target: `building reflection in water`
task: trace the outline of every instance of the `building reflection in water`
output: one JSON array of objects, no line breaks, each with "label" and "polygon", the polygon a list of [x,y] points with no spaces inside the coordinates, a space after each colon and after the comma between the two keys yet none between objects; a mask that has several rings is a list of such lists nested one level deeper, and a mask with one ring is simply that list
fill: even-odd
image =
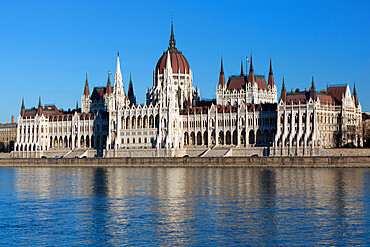
[{"label": "building reflection in water", "polygon": [[303,244],[309,239],[311,244],[324,244],[335,245],[339,242],[350,245],[357,242],[348,241],[349,235],[353,240],[366,233],[366,178],[364,169],[301,169],[223,168],[74,168],[68,169],[56,168],[15,168],[14,179],[16,197],[50,201],[58,206],[46,207],[36,217],[47,218],[62,213],[59,223],[69,222],[71,234],[79,235],[82,242],[93,245],[98,242],[112,245],[123,244],[148,243],[156,245],[192,245],[232,243],[237,244],[262,242],[268,245],[280,244],[288,238],[291,244]]}]

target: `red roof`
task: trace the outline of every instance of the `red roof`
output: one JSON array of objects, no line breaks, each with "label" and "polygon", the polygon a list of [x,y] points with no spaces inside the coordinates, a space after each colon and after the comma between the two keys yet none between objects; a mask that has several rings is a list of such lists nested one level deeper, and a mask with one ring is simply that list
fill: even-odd
[{"label": "red roof", "polygon": [[186,74],[190,74],[190,67],[188,62],[181,52],[176,49],[178,48],[172,47],[165,52],[163,54],[158,61],[156,67],[156,73],[159,69],[159,74],[163,74],[166,66],[167,60],[167,51],[169,51],[171,60],[171,64],[173,73],[177,74],[180,68],[180,74],[184,74],[186,69]]},{"label": "red roof", "polygon": [[336,87],[329,87],[327,90],[328,94],[332,94],[331,95],[335,103],[336,104],[341,105],[342,101],[342,96],[344,96],[346,90],[346,86],[340,86]]},{"label": "red roof", "polygon": [[[227,85],[227,89],[231,91],[234,90],[238,90],[245,89],[245,87],[246,83],[250,83],[248,81],[248,77],[246,76],[233,76],[229,78]],[[258,89],[267,90],[268,90],[268,86],[267,86],[265,78],[262,76],[255,76],[255,82],[257,83]]]},{"label": "red roof", "polygon": [[103,99],[104,94],[106,94],[106,87],[95,87],[91,96],[91,100],[93,101],[95,100],[99,101],[99,100]]}]

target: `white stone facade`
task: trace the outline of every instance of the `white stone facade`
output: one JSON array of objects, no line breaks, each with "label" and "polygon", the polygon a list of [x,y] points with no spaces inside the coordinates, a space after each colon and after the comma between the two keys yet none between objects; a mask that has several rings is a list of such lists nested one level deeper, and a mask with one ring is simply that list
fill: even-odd
[{"label": "white stone facade", "polygon": [[111,87],[109,71],[106,87],[96,87],[90,95],[87,78],[81,102],[81,109],[66,112],[58,109],[54,106],[40,106],[26,111],[23,103],[18,122],[18,134],[15,150],[19,157],[40,157],[47,151],[90,149],[96,150],[98,156],[118,157],[130,150],[137,152],[141,150],[168,150],[171,155],[199,147],[208,150],[218,147],[237,148],[239,153],[243,153],[243,148],[247,149],[264,147],[269,151],[263,155],[318,155],[317,148],[342,146],[351,143],[362,147],[361,128],[361,106],[358,101],[356,93],[352,96],[348,86],[328,88],[325,92],[316,93],[313,86],[309,92],[299,92],[286,94],[284,83],[279,103],[277,100],[277,88],[274,83],[271,65],[267,84],[263,76],[255,76],[252,63],[248,75],[243,75],[230,77],[226,85],[221,62],[220,81],[216,89],[216,99],[212,101],[201,101],[199,91],[193,87],[193,75],[186,59],[176,48],[172,30],[169,48],[158,61],[153,77],[153,87],[147,91],[146,105],[133,105],[126,95],[122,80],[120,61],[118,56],[114,83]]}]

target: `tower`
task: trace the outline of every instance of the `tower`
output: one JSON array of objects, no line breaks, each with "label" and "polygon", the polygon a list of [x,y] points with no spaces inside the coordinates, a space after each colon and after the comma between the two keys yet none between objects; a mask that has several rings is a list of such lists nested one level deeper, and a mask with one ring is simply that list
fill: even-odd
[{"label": "tower", "polygon": [[88,77],[86,72],[86,77],[85,81],[84,92],[81,98],[81,111],[82,113],[86,113],[90,112],[91,102],[89,88],[88,81]]},{"label": "tower", "polygon": [[172,77],[174,85],[174,89],[176,92],[176,97],[180,108],[185,107],[188,99],[191,101],[195,100],[196,102],[199,101],[200,94],[199,91],[197,92],[193,85],[193,78],[191,69],[187,60],[180,50],[178,50],[176,46],[176,41],[174,36],[174,32],[173,23],[171,23],[171,31],[168,48],[159,59],[153,72],[153,86],[147,94],[147,105],[152,104],[154,105],[162,101],[162,98],[166,96],[161,94],[164,85],[165,75],[165,68],[166,70],[168,59],[170,63],[172,70]]},{"label": "tower", "polygon": [[[127,105],[128,105],[128,99],[125,92],[123,85],[121,69],[119,55],[119,53],[117,53],[117,63],[116,67],[115,80],[113,92],[115,104],[114,108],[119,109]],[[107,91],[108,93],[108,88]]]}]

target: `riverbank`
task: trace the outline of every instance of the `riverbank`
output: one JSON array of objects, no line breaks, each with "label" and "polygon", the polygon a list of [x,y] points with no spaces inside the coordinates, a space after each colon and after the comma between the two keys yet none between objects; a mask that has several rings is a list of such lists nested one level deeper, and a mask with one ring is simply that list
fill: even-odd
[{"label": "riverbank", "polygon": [[335,156],[329,156],[325,157],[321,156],[319,157],[201,157],[180,157],[136,158],[63,158],[57,159],[53,158],[37,159],[39,158],[23,159],[0,159],[0,167],[259,167],[300,168],[370,168],[370,156],[345,156],[341,157]]}]

